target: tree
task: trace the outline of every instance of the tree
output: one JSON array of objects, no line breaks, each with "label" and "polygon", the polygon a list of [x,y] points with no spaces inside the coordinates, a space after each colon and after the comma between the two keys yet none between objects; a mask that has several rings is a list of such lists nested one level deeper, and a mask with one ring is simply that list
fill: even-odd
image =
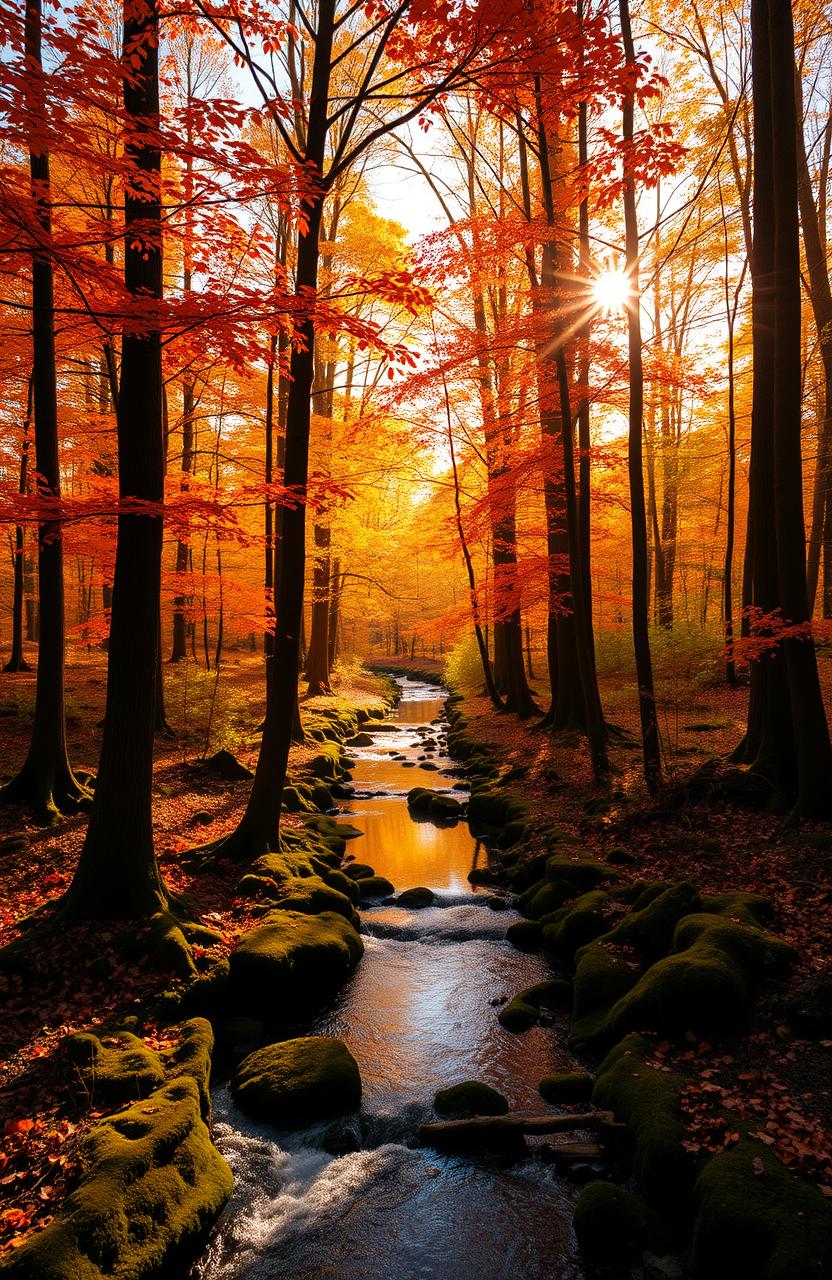
[{"label": "tree", "polygon": [[74,774],[67,755],[64,680],[65,645],[64,618],[63,542],[58,510],[61,498],[55,332],[54,276],[51,254],[51,199],[47,107],[42,58],[42,0],[27,0],[25,15],[25,40],[31,197],[33,206],[32,307],[32,391],[38,496],[47,514],[39,521],[38,538],[39,647],[34,721],[27,758],[17,776],[0,792],[0,802],[24,804],[48,819],[75,808],[90,795]]},{"label": "tree", "polygon": [[123,334],[117,417],[120,508],[108,654],[107,699],[99,767],[90,823],[78,866],[64,903],[71,914],[83,917],[136,919],[167,907],[167,895],[155,856],[151,810],[155,696],[158,661],[164,471],[162,354],[159,321],[163,274],[158,65],[159,11],[157,0],[125,0],[123,29],[125,157],[128,167],[124,195],[124,282],[136,310]]}]

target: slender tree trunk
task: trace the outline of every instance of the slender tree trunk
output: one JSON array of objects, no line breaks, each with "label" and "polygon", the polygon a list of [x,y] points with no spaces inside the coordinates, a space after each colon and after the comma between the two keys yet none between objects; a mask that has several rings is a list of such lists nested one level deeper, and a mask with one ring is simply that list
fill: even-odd
[{"label": "slender tree trunk", "polygon": [[[630,89],[624,94],[622,133],[625,151],[623,195],[627,273],[631,294],[627,314],[630,389],[629,402],[628,472],[630,492],[633,564],[632,573],[632,616],[645,778],[650,795],[657,794],[661,781],[660,744],[654,692],[648,621],[647,574],[647,533],[645,509],[642,436],[643,430],[643,376],[639,286],[639,241],[635,181],[628,153],[633,143],[634,119],[634,92]],[[625,60],[632,67],[635,61],[628,0],[618,0]]]},{"label": "slender tree trunk", "polygon": [[[89,795],[74,776],[67,754],[64,681],[65,651],[63,551],[61,519],[46,519],[39,524],[38,548],[39,645],[34,720],[27,758],[17,776],[0,791],[0,801],[25,805],[49,821],[60,812],[73,810]],[[57,389],[54,329],[54,283],[51,256],[51,200],[49,156],[42,141],[47,107],[42,67],[42,0],[26,0],[25,37],[28,72],[28,109],[30,120],[30,167],[31,189],[42,247],[33,253],[32,275],[33,397],[35,455],[40,497],[47,506],[60,501],[60,481]]]},{"label": "slender tree trunk", "polygon": [[[23,639],[24,587],[24,559],[25,555],[24,528],[19,524],[15,527],[13,571],[12,642],[10,657],[4,668],[5,673],[27,672],[30,668],[24,657]],[[33,414],[33,379],[30,375],[28,384],[26,417],[24,421],[21,445],[19,480],[19,492],[22,497],[28,492],[28,463],[31,425]]]},{"label": "slender tree trunk", "polygon": [[[286,423],[285,484],[298,503],[283,510],[274,671],[269,690],[261,745],[248,805],[236,831],[222,847],[232,856],[246,856],[278,847],[281,797],[285,782],[296,707],[304,588],[306,496],[315,338],[315,316],[307,313],[298,327],[301,344],[292,349]],[[335,0],[322,0],[319,6],[307,131],[306,161],[313,176],[322,176],[326,147],[329,86],[334,28]],[[325,191],[318,190],[306,208],[306,226],[298,236],[296,288],[300,298],[314,293],[317,286],[321,221]]]},{"label": "slender tree trunk", "polygon": [[[156,515],[123,513],[119,515],[108,667],[107,701],[99,770],[89,829],[67,901],[70,911],[89,918],[140,918],[165,908],[168,900],[154,853],[152,823],[152,780],[155,692],[159,637],[159,599],[161,576],[162,510]],[[159,16],[157,0],[149,0],[141,8],[127,2],[124,14],[124,50],[133,62],[131,78],[124,81],[124,107],[129,126],[125,155],[143,178],[136,194],[128,183],[125,192],[125,284],[131,295],[162,300],[161,156],[158,144],[158,50]],[[125,331],[117,413],[120,499],[138,498],[161,507],[164,487],[163,396],[160,329],[150,328],[141,333]]]}]

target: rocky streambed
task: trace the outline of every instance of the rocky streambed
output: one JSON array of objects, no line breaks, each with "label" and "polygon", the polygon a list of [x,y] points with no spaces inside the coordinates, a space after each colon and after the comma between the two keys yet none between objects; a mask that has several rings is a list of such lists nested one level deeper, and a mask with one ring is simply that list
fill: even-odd
[{"label": "rocky streambed", "polygon": [[258,1280],[262,1277],[410,1277],[570,1278],[584,1275],[571,1232],[577,1185],[564,1167],[550,1162],[547,1140],[533,1138],[524,1156],[443,1152],[418,1139],[419,1124],[436,1119],[432,1105],[436,1092],[474,1078],[496,1088],[514,1109],[545,1112],[537,1087],[542,1077],[570,1069],[572,1061],[565,1046],[566,1022],[548,1017],[521,1036],[511,1035],[497,1020],[506,999],[551,977],[544,958],[516,950],[505,939],[507,926],[519,918],[498,890],[472,886],[468,876],[476,868],[487,876],[488,854],[466,822],[410,812],[407,793],[424,786],[467,805],[468,791],[457,763],[449,757],[444,690],[403,678],[399,704],[386,722],[367,725],[348,748],[353,761],[343,817],[362,834],[350,842],[347,865],[365,886],[360,921],[365,954],[352,978],[305,1032],[342,1040],[358,1064],[362,1082],[361,1110],[339,1121],[282,1130],[246,1119],[224,1085],[214,1090],[215,1140],[234,1172],[236,1189],[198,1271],[201,1280]]}]

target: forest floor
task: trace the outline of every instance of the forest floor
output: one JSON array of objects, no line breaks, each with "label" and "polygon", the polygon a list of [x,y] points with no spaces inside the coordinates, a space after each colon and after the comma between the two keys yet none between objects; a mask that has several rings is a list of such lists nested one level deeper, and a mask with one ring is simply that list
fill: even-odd
[{"label": "forest floor", "polygon": [[[570,831],[586,850],[601,855],[615,845],[628,848],[636,860],[621,872],[635,879],[690,879],[700,891],[749,890],[764,894],[775,903],[774,929],[800,951],[796,982],[829,965],[832,930],[832,837],[828,828],[784,828],[782,818],[712,805],[657,808],[646,802],[641,780],[636,713],[609,678],[601,689],[611,718],[624,732],[612,746],[613,784],[610,807],[599,806],[584,744],[577,736],[558,736],[494,711],[486,699],[473,694],[466,699],[467,729],[507,765],[522,763],[527,771],[522,790],[535,818],[531,853],[542,847],[552,825]],[[9,990],[0,1054],[0,1250],[46,1219],[72,1182],[76,1141],[98,1114],[64,1094],[57,1074],[44,1069],[64,1035],[131,1014],[159,985],[159,977],[119,958],[106,935],[91,929],[57,937],[39,961],[44,980],[34,993]],[[157,851],[170,888],[190,894],[193,909],[222,934],[223,941],[203,956],[206,964],[227,953],[252,921],[246,900],[233,897],[238,867],[196,876],[183,865],[183,854],[232,830],[248,795],[248,782],[227,782],[208,773],[200,760],[224,746],[250,767],[255,763],[264,699],[263,666],[260,656],[241,652],[228,658],[216,697],[213,676],[189,664],[166,669],[167,714],[176,734],[156,740],[154,811]],[[803,1039],[791,1030],[782,1012],[782,993],[760,1003],[751,1031],[726,1047],[691,1042],[681,1049],[659,1048],[721,1103],[751,1108],[781,1159],[832,1191],[832,1042]],[[83,839],[87,817],[82,813],[50,828],[36,826],[12,811],[0,812],[0,945],[17,936],[19,921],[68,886]],[[661,707],[667,771],[672,781],[712,757],[727,755],[743,735],[747,690],[700,686]],[[67,673],[68,737],[73,764],[95,769],[107,678],[102,654],[70,662]],[[34,675],[5,676],[0,687],[0,757],[7,772],[25,756],[34,694]],[[355,666],[346,669],[336,692],[346,699],[377,687],[373,679]],[[692,1119],[690,1142],[720,1142],[700,1117]],[[111,965],[103,981],[88,964],[90,955],[107,957]],[[440,663],[416,659],[413,671],[442,673]],[[291,765],[301,766],[307,749],[295,748]],[[541,706],[545,706],[545,681],[534,682]]]}]

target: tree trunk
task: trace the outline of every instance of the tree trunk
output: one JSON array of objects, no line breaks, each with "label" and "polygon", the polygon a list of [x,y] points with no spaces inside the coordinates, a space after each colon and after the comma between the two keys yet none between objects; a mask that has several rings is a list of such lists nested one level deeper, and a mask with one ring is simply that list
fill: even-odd
[{"label": "tree trunk", "polygon": [[[298,327],[300,344],[292,348],[286,422],[285,484],[299,501],[283,510],[274,669],[268,692],[265,721],[254,781],[245,813],[237,829],[222,846],[230,856],[245,857],[278,847],[281,800],[296,712],[304,586],[306,495],[315,340],[315,317],[307,312]],[[328,99],[334,26],[335,0],[320,0],[307,129],[306,160],[312,175],[322,176],[326,148]],[[317,286],[320,229],[325,192],[318,188],[306,208],[306,225],[297,240],[296,292],[301,299],[315,292]]]},{"label": "tree trunk", "polygon": [[[152,823],[152,780],[155,694],[158,654],[162,535],[162,510],[155,514],[119,514],[108,666],[107,702],[99,769],[89,830],[66,902],[71,912],[89,918],[141,918],[166,907],[167,897],[154,853]],[[125,114],[130,125],[124,155],[142,177],[136,195],[128,184],[125,193],[125,284],[131,295],[162,300],[161,156],[158,144],[158,0],[149,0],[141,7],[125,4],[123,41],[126,55],[132,57],[131,78],[123,84]],[[120,499],[137,498],[162,507],[164,480],[161,330],[148,328],[142,332],[126,330],[123,336],[121,374],[117,414]]]},{"label": "tree trunk", "polygon": [[[775,295],[774,420],[774,456],[777,571],[782,613],[787,624],[800,626],[810,621],[806,574],[801,437],[802,378],[800,269],[795,97],[793,92],[794,34],[790,0],[769,0],[773,198],[775,213],[774,267]],[[832,814],[832,750],[818,674],[815,644],[810,632],[786,637],[784,647],[798,770],[796,814],[818,820]]]},{"label": "tree trunk", "polygon": [[[647,570],[647,537],[643,469],[643,374],[638,271],[639,243],[635,182],[628,153],[633,143],[634,117],[634,91],[630,88],[624,93],[622,131],[625,150],[623,196],[627,272],[631,296],[627,309],[628,347],[630,391],[629,400],[628,467],[631,510],[632,547],[632,615],[645,779],[651,796],[657,794],[661,781],[660,743],[655,702],[648,623]],[[635,61],[628,0],[618,0],[625,60],[632,67]]]},{"label": "tree trunk", "polygon": [[[24,579],[24,528],[19,523],[15,528],[13,572],[12,639],[10,656],[4,668],[5,672],[14,673],[30,670],[29,664],[25,661],[23,645]],[[28,460],[30,445],[30,433],[33,414],[33,377],[29,378],[27,396],[27,407],[22,436],[19,478],[19,492],[22,497],[28,490]]]},{"label": "tree trunk", "polygon": [[[74,808],[89,795],[74,776],[67,754],[64,681],[65,647],[63,553],[61,521],[47,518],[38,525],[39,644],[34,719],[27,758],[17,776],[0,791],[0,801],[25,805],[47,819]],[[47,110],[41,58],[42,28],[41,0],[26,0],[25,37],[28,72],[28,107],[31,121],[30,178],[39,232],[46,249],[34,253],[32,270],[33,396],[35,456],[40,498],[48,505],[60,501],[60,481],[57,388],[54,330],[54,279],[50,255],[51,203],[49,155],[38,144],[39,122]]]}]

